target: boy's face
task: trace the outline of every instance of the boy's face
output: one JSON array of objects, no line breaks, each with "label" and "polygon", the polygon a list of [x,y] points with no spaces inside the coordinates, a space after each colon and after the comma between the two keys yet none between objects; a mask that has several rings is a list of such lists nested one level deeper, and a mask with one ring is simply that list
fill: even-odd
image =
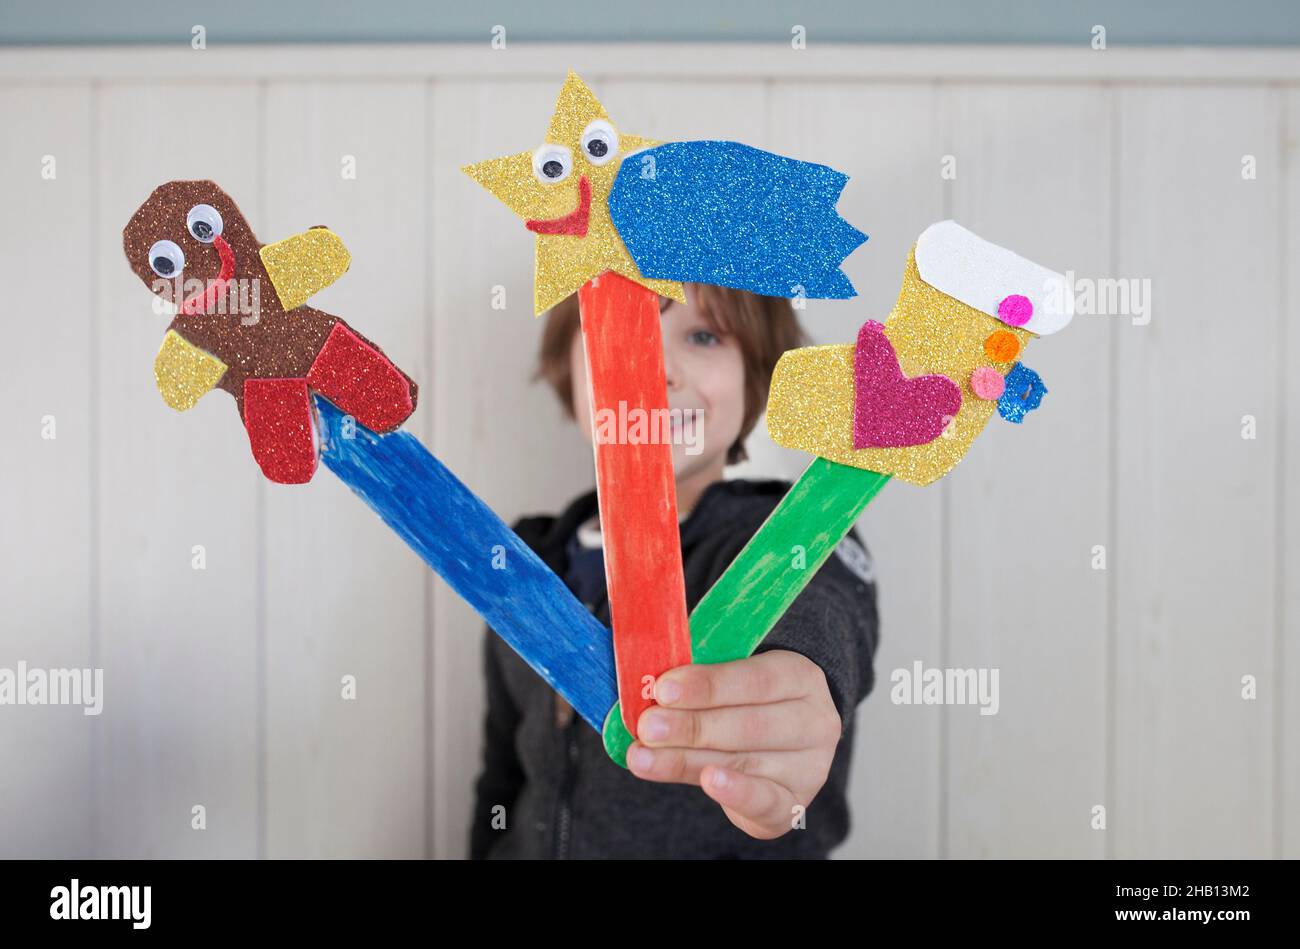
[{"label": "boy's face", "polygon": [[[693,478],[713,480],[721,476],[728,450],[739,436],[744,416],[744,367],[739,347],[734,337],[715,331],[699,305],[695,285],[685,284],[687,304],[661,298],[661,320],[669,410],[682,410],[670,414],[673,464],[677,482]],[[581,333],[575,333],[570,352],[574,416],[588,441],[593,441],[592,419],[586,365]],[[611,412],[612,424],[606,429],[612,437],[618,437],[617,415]],[[630,433],[633,420],[628,419],[627,428]]]}]

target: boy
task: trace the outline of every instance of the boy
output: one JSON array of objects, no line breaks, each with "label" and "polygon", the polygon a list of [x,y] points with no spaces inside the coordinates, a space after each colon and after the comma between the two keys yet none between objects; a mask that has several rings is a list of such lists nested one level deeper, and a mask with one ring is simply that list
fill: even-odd
[{"label": "boy", "polygon": [[[471,839],[472,858],[824,858],[849,832],[846,794],[856,705],[871,691],[878,624],[869,556],[851,532],[751,657],[731,663],[679,667],[657,678],[654,705],[641,715],[625,771],[607,757],[600,736],[495,634],[485,637],[486,713],[483,769],[477,780]],[[788,300],[718,287],[686,284],[687,304],[661,299],[668,408],[682,410],[673,424],[673,457],[688,608],[693,608],[790,488],[785,481],[722,480],[724,465],[745,460],[743,442],[764,410],[772,371],[781,353],[805,343]],[[525,517],[514,528],[603,623],[610,623],[595,490],[575,499],[559,517]],[[593,434],[576,296],[549,312],[539,355],[538,376],[546,379],[590,441]]]}]

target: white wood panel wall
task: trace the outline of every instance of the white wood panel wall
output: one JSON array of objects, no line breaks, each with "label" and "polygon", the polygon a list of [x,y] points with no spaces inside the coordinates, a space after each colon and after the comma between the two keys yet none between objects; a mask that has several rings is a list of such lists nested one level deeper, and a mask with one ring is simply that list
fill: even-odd
[{"label": "white wood panel wall", "polygon": [[[154,185],[178,177],[213,177],[235,198],[264,242],[322,223],[343,234],[355,257],[350,273],[317,300],[380,342],[422,385],[411,429],[506,518],[557,508],[593,482],[589,450],[530,373],[541,323],[531,316],[531,241],[514,217],[459,172],[460,164],[524,148],[540,138],[567,67],[579,69],[624,129],[665,139],[728,137],[837,167],[852,175],[840,208],[872,237],[847,263],[859,300],[809,303],[803,324],[817,342],[849,342],[860,323],[890,311],[909,246],[927,224],[947,216],[1046,265],[1083,276],[1151,279],[1152,321],[1085,315],[1026,354],[1052,390],[1042,409],[1019,428],[995,422],[955,473],[931,489],[892,485],[860,525],[876,558],[883,620],[877,689],[860,710],[853,785],[855,831],[840,856],[1017,857],[1300,856],[1300,505],[1290,488],[1300,452],[1300,333],[1287,324],[1300,258],[1299,53],[940,48],[542,47],[505,51],[433,47],[12,51],[0,52],[0,275],[6,296],[0,391],[11,424],[0,474],[0,666],[103,667],[105,713],[87,718],[77,708],[0,708],[0,856],[463,856],[480,743],[482,626],[471,612],[326,471],[308,489],[269,485],[258,476],[231,399],[219,393],[179,416],[154,391],[150,364],[166,324],[122,259],[120,229]],[[890,672],[923,664],[1000,669],[1001,711],[891,704]],[[795,477],[808,458],[770,445],[760,427],[741,475]],[[345,675],[357,677],[357,700],[339,698]],[[1258,681],[1257,700],[1240,698],[1244,675]],[[1258,177],[1242,179],[1242,156],[1255,155]],[[206,808],[207,830],[191,829],[193,806]],[[1107,829],[1091,829],[1094,805],[1106,807]],[[57,178],[41,179],[43,156],[55,156]],[[1241,438],[1244,415],[1255,416],[1258,438]],[[191,569],[194,546],[204,546],[206,570]]]}]

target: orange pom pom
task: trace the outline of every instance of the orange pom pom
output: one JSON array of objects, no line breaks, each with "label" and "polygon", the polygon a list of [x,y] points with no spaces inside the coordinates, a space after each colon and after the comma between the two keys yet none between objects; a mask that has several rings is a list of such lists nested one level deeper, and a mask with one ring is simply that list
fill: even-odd
[{"label": "orange pom pom", "polygon": [[987,337],[984,343],[984,351],[989,358],[997,362],[1008,362],[1014,359],[1020,350],[1020,343],[1013,333],[1005,330],[998,330]]}]

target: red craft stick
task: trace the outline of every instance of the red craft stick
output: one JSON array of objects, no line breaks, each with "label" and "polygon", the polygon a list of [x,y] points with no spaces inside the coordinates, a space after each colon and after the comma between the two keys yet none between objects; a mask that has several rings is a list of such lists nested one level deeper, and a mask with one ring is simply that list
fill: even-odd
[{"label": "red craft stick", "polygon": [[668,408],[658,298],[654,291],[610,271],[587,282],[579,291],[582,333],[586,352],[593,417],[603,410],[633,419],[633,410],[645,411],[647,439],[637,444],[619,437],[618,426],[607,426],[610,437],[602,442],[600,425],[595,440],[597,487],[617,678],[624,726],[635,736],[638,716],[653,703],[646,679],[691,662],[690,635],[687,617],[671,444],[662,439],[658,420]]}]

